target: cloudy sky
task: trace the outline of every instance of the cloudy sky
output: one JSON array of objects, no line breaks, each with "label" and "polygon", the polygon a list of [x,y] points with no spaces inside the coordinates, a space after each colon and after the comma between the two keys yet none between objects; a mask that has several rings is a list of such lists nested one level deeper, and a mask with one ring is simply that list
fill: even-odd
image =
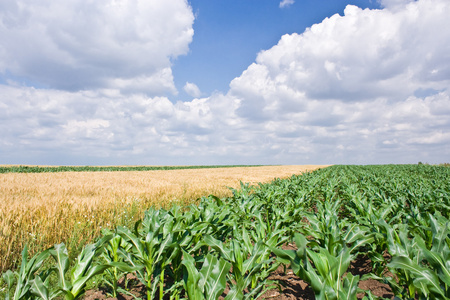
[{"label": "cloudy sky", "polygon": [[430,163],[450,162],[450,1],[446,0],[184,0],[108,0],[98,1],[76,0],[1,0],[0,5],[0,164],[110,165],[245,164],[337,164]]}]

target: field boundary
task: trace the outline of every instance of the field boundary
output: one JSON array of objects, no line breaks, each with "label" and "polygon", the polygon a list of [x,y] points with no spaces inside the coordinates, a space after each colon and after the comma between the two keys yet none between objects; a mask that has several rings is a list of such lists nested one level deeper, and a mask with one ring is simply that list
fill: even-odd
[{"label": "field boundary", "polygon": [[247,167],[276,166],[274,165],[215,165],[171,166],[39,166],[17,165],[9,165],[5,166],[0,166],[0,174],[11,173],[44,173],[67,172],[102,172],[125,171],[148,171],[171,170],[194,169],[203,169],[224,168]]}]

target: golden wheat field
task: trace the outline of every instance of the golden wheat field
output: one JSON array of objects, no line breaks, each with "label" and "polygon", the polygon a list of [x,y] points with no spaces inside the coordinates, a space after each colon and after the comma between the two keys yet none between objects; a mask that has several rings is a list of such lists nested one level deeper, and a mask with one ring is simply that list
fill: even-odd
[{"label": "golden wheat field", "polygon": [[43,173],[12,173],[0,174],[0,272],[15,266],[20,258],[20,253],[26,243],[32,254],[58,243],[64,242],[72,253],[98,236],[102,228],[113,228],[118,225],[130,225],[142,216],[143,212],[151,206],[167,207],[177,203],[183,205],[193,203],[198,198],[212,194],[221,197],[229,196],[231,192],[227,187],[238,188],[241,181],[252,184],[269,182],[276,178],[284,178],[326,166],[305,165],[301,166],[275,166],[172,170],[154,171],[77,172]]}]

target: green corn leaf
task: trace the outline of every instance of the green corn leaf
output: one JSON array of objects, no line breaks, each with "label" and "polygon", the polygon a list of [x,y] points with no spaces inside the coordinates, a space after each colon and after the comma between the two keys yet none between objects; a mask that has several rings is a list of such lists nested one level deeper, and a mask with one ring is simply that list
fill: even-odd
[{"label": "green corn leaf", "polygon": [[28,261],[28,256],[27,247],[26,244],[22,252],[22,263],[19,272],[15,273],[17,277],[17,281],[16,289],[14,295],[14,299],[21,299],[26,296],[29,292],[31,288],[32,281],[34,278],[35,274],[50,254],[49,250],[46,250],[40,253],[36,254],[33,258]]},{"label": "green corn leaf", "polygon": [[249,252],[250,252],[253,247],[253,245],[249,235],[244,226],[242,230],[242,234],[243,244],[244,246],[248,253]]},{"label": "green corn leaf", "polygon": [[274,248],[272,249],[277,256],[277,260],[287,265],[289,262],[291,265],[291,267],[294,273],[302,279],[310,283],[310,277],[316,278],[318,274],[312,274],[312,275],[305,270],[310,264],[308,260],[306,249],[307,241],[305,237],[301,234],[296,233],[294,236],[294,240],[297,246],[298,250],[283,250]]},{"label": "green corn leaf", "polygon": [[147,256],[145,250],[144,246],[140,239],[127,228],[126,227],[118,226],[117,229],[117,234],[121,236],[124,240],[132,244],[133,246],[133,250],[137,252],[136,253],[138,257],[144,258]]},{"label": "green corn leaf", "polygon": [[10,298],[10,292],[13,286],[16,281],[16,277],[12,271],[11,270],[7,270],[6,272],[2,274],[2,278],[3,278],[7,285],[6,293],[5,298],[6,296],[5,300],[9,300]]},{"label": "green corn leaf", "polygon": [[136,261],[136,260],[132,254],[132,253],[126,251],[120,248],[119,251],[120,255],[123,257],[127,264],[128,264],[136,271],[136,275],[140,282],[141,281],[145,286],[146,282],[145,275],[144,273],[145,265],[139,261]]},{"label": "green corn leaf", "polygon": [[[247,272],[249,273],[243,273],[242,275],[243,281],[241,285],[244,287],[249,287],[253,283],[257,285],[256,281],[257,282],[259,281],[262,274],[261,273],[262,268],[269,265],[272,261],[272,259],[268,259],[270,260],[262,261],[263,262],[253,264],[252,268]],[[252,289],[256,289],[256,286],[253,286]],[[263,271],[267,272],[267,269]]]},{"label": "green corn leaf", "polygon": [[[444,258],[442,254],[443,253],[438,253],[434,251],[427,250],[424,244],[420,244],[421,246],[421,251],[422,251],[425,258],[435,270],[436,270],[439,277],[446,285],[450,286],[450,271],[445,264]],[[444,245],[447,247],[449,246]]]},{"label": "green corn leaf", "polygon": [[31,279],[34,277],[34,273],[39,269],[47,258],[48,257],[50,256],[49,249],[46,250],[41,252],[37,254],[28,262],[26,270],[27,270],[27,278]]},{"label": "green corn leaf", "polygon": [[[243,256],[243,252],[242,250],[239,242],[235,240],[232,241],[233,249],[233,254],[234,258],[233,267],[233,273],[241,273],[242,272],[244,267],[243,264],[244,260]],[[236,268],[236,272],[235,271]]]},{"label": "green corn leaf", "polygon": [[382,254],[377,252],[370,252],[369,254],[370,256],[371,261],[372,259],[372,263],[384,263],[386,260]]},{"label": "green corn leaf", "polygon": [[[428,299],[431,292],[428,286],[427,282],[422,279],[419,279],[417,278],[413,280],[413,284],[414,288],[417,288],[419,293],[420,294],[424,295]],[[415,294],[415,289],[411,289],[411,294]],[[411,296],[412,298],[412,295]]]},{"label": "green corn leaf", "polygon": [[342,239],[346,241],[346,243],[352,243],[356,241],[361,235],[362,230],[361,229],[359,225],[355,224],[351,224],[346,230],[345,234],[342,237]]},{"label": "green corn leaf", "polygon": [[318,275],[314,268],[313,269],[309,262],[308,261],[307,265],[307,269],[301,268],[300,267],[300,271],[298,274],[299,278],[309,283],[310,283],[313,290],[316,295],[322,291],[324,287],[325,283],[325,278],[322,278],[324,277]]},{"label": "green corn leaf", "polygon": [[429,271],[425,274],[427,275],[419,278],[415,278],[413,281],[414,286],[417,288],[420,294],[424,294],[427,298],[429,298],[429,294],[434,296],[435,299],[450,299],[450,298],[445,295],[443,287],[430,284],[428,278],[426,278],[435,274]]},{"label": "green corn leaf", "polygon": [[238,287],[237,285],[234,285],[230,290],[224,300],[240,300],[244,299],[243,289]]},{"label": "green corn leaf", "polygon": [[181,250],[181,246],[176,242],[173,243],[167,247],[167,251],[169,252],[169,255],[166,255],[166,259],[164,263],[166,265],[173,263],[176,263],[178,259],[181,259],[182,254]]},{"label": "green corn leaf", "polygon": [[332,268],[337,270],[337,278],[340,279],[342,275],[346,272],[350,264],[351,258],[350,251],[346,248],[344,248],[338,257],[337,261],[335,266],[334,264]]},{"label": "green corn leaf", "polygon": [[87,282],[95,276],[103,273],[106,269],[110,267],[109,265],[97,265],[95,266],[90,266],[87,272],[84,276],[76,278],[74,282],[73,281],[73,286],[71,290],[71,292],[74,297],[74,299],[77,299],[80,295],[84,293],[84,289],[86,285]]},{"label": "green corn leaf", "polygon": [[285,250],[277,248],[271,248],[271,251],[276,255],[277,261],[281,262],[282,264],[287,265],[291,264],[291,261],[294,261],[296,257],[296,251],[294,250]]},{"label": "green corn leaf", "polygon": [[297,256],[304,257],[305,257],[306,253],[306,247],[308,242],[307,241],[304,235],[297,233],[294,236],[294,240],[296,245],[298,249],[297,252]]},{"label": "green corn leaf", "polygon": [[56,269],[58,276],[59,283],[60,287],[64,290],[68,290],[71,286],[69,282],[65,279],[65,275],[69,267],[68,251],[67,250],[66,246],[63,244],[57,244],[52,248],[50,249],[50,253],[53,257],[56,263]]},{"label": "green corn leaf", "polygon": [[373,233],[369,233],[367,228],[356,224],[352,224],[347,230],[342,239],[344,240],[346,244],[350,244],[349,250],[351,254],[352,253],[359,248],[369,243],[373,242],[375,238]]},{"label": "green corn leaf", "polygon": [[317,292],[315,292],[315,299],[318,300],[337,300],[338,298],[338,296],[332,287],[332,286],[325,284],[324,284],[321,289]]},{"label": "green corn leaf", "polygon": [[265,250],[265,246],[263,242],[259,241],[253,248],[250,258],[249,258],[243,262],[243,267],[242,272],[245,273],[248,271],[252,270],[259,262],[258,260],[262,258]]},{"label": "green corn leaf", "polygon": [[449,222],[448,222],[443,226],[441,226],[437,220],[431,215],[429,216],[430,218],[431,228],[433,235],[433,245],[432,249],[437,252],[439,253],[443,251],[443,249],[446,244],[446,239],[448,235],[448,230]]},{"label": "green corn leaf", "polygon": [[[158,246],[159,248],[157,252],[157,256],[155,258],[154,262],[155,264],[167,258],[165,254],[168,250],[172,244],[173,238],[173,234],[169,233],[165,236],[167,237],[161,241]],[[166,263],[170,263],[171,262],[166,261]]]},{"label": "green corn leaf", "polygon": [[357,299],[357,293],[359,278],[359,276],[354,276],[350,273],[347,273],[346,277],[344,278],[343,285],[343,290],[339,291],[339,299],[346,300],[352,300]]},{"label": "green corn leaf", "polygon": [[49,300],[49,291],[42,280],[39,276],[36,276],[34,280],[32,282],[31,288],[32,294],[41,298],[45,300]]},{"label": "green corn leaf", "polygon": [[287,228],[284,228],[276,230],[275,231],[271,233],[270,238],[265,241],[265,244],[269,247],[276,247],[286,242],[289,238],[290,237],[286,236],[285,235],[288,230]]},{"label": "green corn leaf", "polygon": [[182,265],[186,268],[187,272],[184,275],[184,287],[187,292],[189,299],[201,300],[205,298],[203,293],[204,291],[203,287],[199,286],[200,274],[195,265],[195,260],[187,252],[182,249],[183,255]]},{"label": "green corn leaf", "polygon": [[321,276],[324,277],[328,276],[329,273],[330,275],[330,263],[334,263],[334,261],[330,262],[327,258],[325,254],[325,249],[321,248],[320,254],[308,249],[307,252],[308,252],[308,256],[312,261]]},{"label": "green corn leaf", "polygon": [[224,206],[225,205],[223,201],[219,198],[216,196],[212,195],[208,196],[215,201],[216,201],[217,205],[220,207]]},{"label": "green corn leaf", "polygon": [[222,294],[226,287],[226,276],[231,268],[231,264],[223,259],[222,258],[218,260],[215,256],[208,254],[205,259],[203,266],[200,272],[201,279],[199,283],[205,282],[205,292],[207,300],[213,300],[217,299]]},{"label": "green corn leaf", "polygon": [[19,278],[25,278],[26,276],[27,271],[28,257],[27,245],[25,245],[23,250],[22,253],[22,259],[20,268],[19,273]]},{"label": "green corn leaf", "polygon": [[110,262],[112,263],[105,264],[105,266],[110,267],[116,267],[119,271],[129,273],[133,272],[141,268],[141,266],[130,266],[128,263],[124,262]]},{"label": "green corn leaf", "polygon": [[[112,239],[112,235],[103,236],[97,243],[86,245],[78,256],[74,267],[71,272],[71,285],[69,286],[68,282],[60,277],[63,282],[62,290],[64,291],[66,298],[70,298],[77,299],[80,295],[84,293],[84,289],[88,280],[103,272],[111,266],[107,264],[99,265],[95,265],[93,261],[94,258],[101,255],[101,252],[105,250],[103,246],[104,244]],[[67,264],[66,259],[67,259],[65,246],[61,245],[60,247],[55,247],[55,254],[58,261],[59,276],[63,276],[63,269],[65,269]]]},{"label": "green corn leaf", "polygon": [[210,226],[211,225],[207,222],[205,222],[199,221],[201,222],[196,222],[192,228],[191,229],[192,232],[195,233],[202,232]]},{"label": "green corn leaf", "polygon": [[375,239],[373,234],[369,234],[358,238],[353,244],[352,243],[349,250],[351,254],[352,253],[358,249],[363,246],[371,243],[374,242]]},{"label": "green corn leaf", "polygon": [[86,246],[85,246],[79,255],[78,255],[76,263],[73,269],[72,268],[71,277],[73,282],[84,276],[88,269],[90,268],[91,264],[96,252],[96,247],[94,244],[90,244]]},{"label": "green corn leaf", "polygon": [[210,253],[206,256],[199,274],[200,274],[199,286],[204,287],[205,287],[209,277],[212,276],[213,270],[218,261],[217,257],[213,256]]},{"label": "green corn leaf", "polygon": [[163,231],[163,237],[166,237],[168,234],[173,232],[173,230],[174,222],[173,217],[168,214],[165,218],[166,218],[165,223],[164,222],[162,233]]},{"label": "green corn leaf", "polygon": [[216,239],[210,235],[205,235],[204,238],[204,242],[209,246],[215,250],[227,260],[230,261],[234,261],[232,254],[230,249],[226,248],[222,242]]},{"label": "green corn leaf", "polygon": [[388,265],[388,267],[405,270],[410,272],[411,276],[420,284],[418,287],[421,288],[424,283],[426,284],[429,289],[434,291],[442,295],[444,295],[440,286],[438,276],[429,270],[425,268],[420,266],[415,262],[408,257],[404,256],[395,256]]}]

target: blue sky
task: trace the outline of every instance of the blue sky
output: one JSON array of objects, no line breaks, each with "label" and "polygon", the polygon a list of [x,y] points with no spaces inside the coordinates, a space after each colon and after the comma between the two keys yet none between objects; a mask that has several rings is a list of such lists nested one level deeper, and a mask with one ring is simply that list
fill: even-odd
[{"label": "blue sky", "polygon": [[369,1],[313,0],[192,0],[116,0],[96,1],[9,0],[0,2],[0,164],[100,165],[255,164],[379,164],[386,163],[449,162],[450,152],[450,2],[446,0],[373,0]]},{"label": "blue sky", "polygon": [[217,91],[226,92],[232,79],[239,76],[255,59],[258,52],[268,49],[277,43],[282,35],[302,32],[308,27],[316,23],[320,23],[324,18],[329,17],[337,13],[342,14],[346,6],[350,4],[363,8],[380,8],[380,4],[374,0],[347,1],[337,0],[307,0],[297,1],[280,9],[280,2],[273,0],[247,0],[209,1],[195,0],[189,2],[196,17],[193,28],[195,32],[188,56],[180,56],[174,63],[173,70],[177,87],[181,91],[176,99],[189,100],[190,96],[183,92],[183,87],[187,81],[195,83],[205,95]]}]

